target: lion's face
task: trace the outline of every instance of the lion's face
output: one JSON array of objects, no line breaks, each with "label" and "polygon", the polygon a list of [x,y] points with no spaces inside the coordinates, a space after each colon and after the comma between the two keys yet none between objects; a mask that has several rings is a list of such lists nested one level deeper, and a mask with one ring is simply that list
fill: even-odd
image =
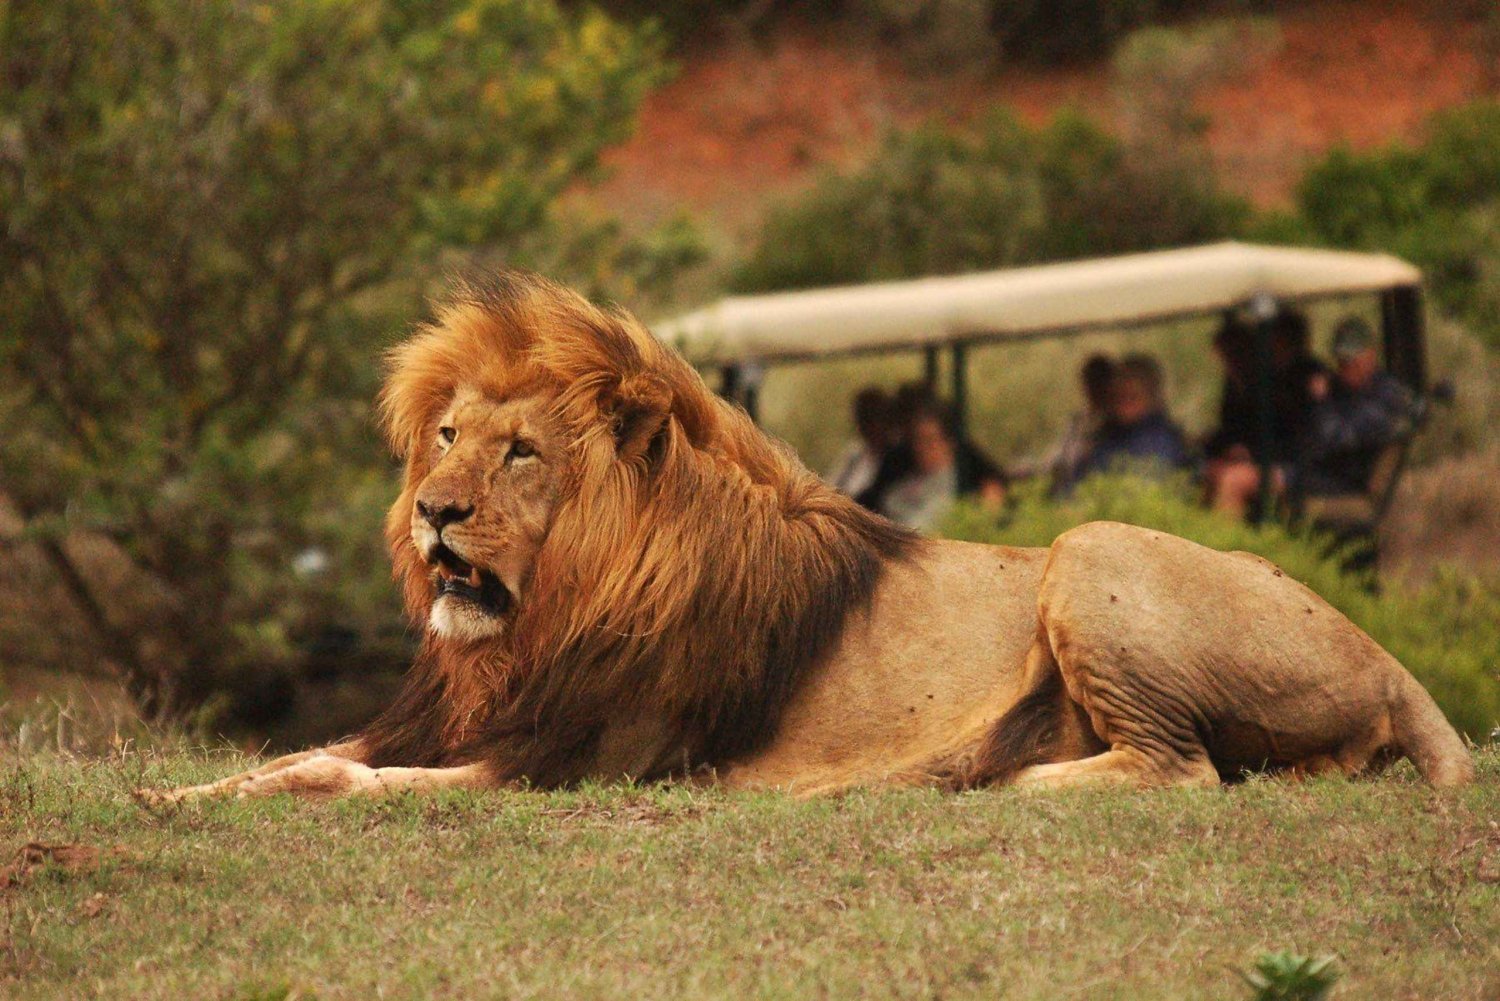
[{"label": "lion's face", "polygon": [[502,634],[525,596],[533,565],[551,524],[565,468],[565,438],[541,396],[496,400],[476,390],[460,388],[422,448],[428,449],[428,473],[416,487],[410,517],[411,540],[430,569],[436,596],[429,617],[428,628],[443,639],[477,640]]}]

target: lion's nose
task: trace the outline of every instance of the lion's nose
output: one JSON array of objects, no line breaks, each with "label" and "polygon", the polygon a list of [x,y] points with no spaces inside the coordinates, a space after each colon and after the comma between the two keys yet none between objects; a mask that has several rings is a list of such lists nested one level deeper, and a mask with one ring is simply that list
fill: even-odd
[{"label": "lion's nose", "polygon": [[474,508],[472,504],[464,505],[452,500],[445,500],[428,502],[419,499],[416,503],[417,512],[436,530],[440,531],[447,525],[465,520],[473,514]]}]

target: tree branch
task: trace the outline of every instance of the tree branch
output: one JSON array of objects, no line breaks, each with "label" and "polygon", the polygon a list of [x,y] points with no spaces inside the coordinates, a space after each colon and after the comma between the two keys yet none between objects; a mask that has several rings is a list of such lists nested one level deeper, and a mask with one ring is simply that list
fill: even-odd
[{"label": "tree branch", "polygon": [[[103,606],[61,541],[49,534],[44,534],[36,540],[38,548],[94,632],[105,657],[116,665],[128,691],[142,707],[152,708],[160,695],[160,678],[147,667],[130,637],[111,622]],[[11,497],[11,501],[25,522],[36,516],[20,499]]]}]

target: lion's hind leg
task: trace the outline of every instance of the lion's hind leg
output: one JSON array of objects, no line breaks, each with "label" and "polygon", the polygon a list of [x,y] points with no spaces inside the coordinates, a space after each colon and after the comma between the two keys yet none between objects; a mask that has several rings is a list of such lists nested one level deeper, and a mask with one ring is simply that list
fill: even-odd
[{"label": "lion's hind leg", "polygon": [[1170,690],[1150,668],[1129,658],[1111,658],[1106,651],[1091,644],[1054,642],[1055,656],[1067,693],[1081,707],[1104,751],[1089,757],[1035,765],[1015,775],[1016,784],[1059,786],[1093,783],[1123,784],[1141,786],[1216,786],[1222,779],[1200,734],[1199,717],[1181,695]]},{"label": "lion's hind leg", "polygon": [[1219,774],[1207,757],[1166,759],[1145,753],[1128,745],[1122,745],[1088,758],[1032,766],[1021,771],[1013,778],[1013,784],[1053,787],[1093,784],[1117,784],[1141,786],[1186,785],[1195,786],[1217,786],[1220,782]]},{"label": "lion's hind leg", "polygon": [[1104,644],[1089,642],[1044,608],[1037,638],[1027,663],[1028,690],[995,729],[985,746],[994,757],[1008,757],[1009,769],[996,769],[998,781],[1050,786],[1102,783],[1144,786],[1220,784],[1220,776],[1201,737],[1197,714],[1151,667]]}]

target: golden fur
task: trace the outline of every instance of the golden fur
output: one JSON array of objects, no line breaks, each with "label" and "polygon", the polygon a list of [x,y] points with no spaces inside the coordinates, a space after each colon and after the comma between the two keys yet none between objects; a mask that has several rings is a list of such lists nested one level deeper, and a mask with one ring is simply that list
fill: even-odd
[{"label": "golden fur", "polygon": [[569,439],[569,464],[556,510],[510,634],[479,648],[427,637],[406,697],[367,735],[373,763],[437,765],[482,755],[503,762],[502,774],[546,784],[575,779],[593,767],[593,747],[612,716],[675,717],[684,730],[645,771],[723,761],[767,738],[801,671],[836,637],[845,614],[866,599],[885,561],[916,546],[915,540],[827,489],[784,448],[707,390],[697,373],[626,314],[598,309],[564,289],[530,276],[509,274],[489,285],[464,287],[433,324],[394,351],[381,407],[390,444],[408,462],[404,490],[391,509],[387,531],[409,614],[417,624],[427,620],[433,599],[429,569],[411,539],[409,511],[432,466],[424,443],[459,385],[499,400],[542,394]]},{"label": "golden fur", "polygon": [[[171,795],[347,792],[526,783],[548,787],[591,776],[648,778],[710,769],[728,784],[814,791],[871,782],[924,782],[966,787],[1003,782],[1210,783],[1249,767],[1358,772],[1404,753],[1436,784],[1461,784],[1473,773],[1466,751],[1424,690],[1395,661],[1341,615],[1267,563],[1124,525],[1083,525],[1043,551],[920,540],[830,490],[626,313],[601,309],[535,276],[509,274],[461,289],[435,319],[393,352],[381,406],[387,438],[407,469],[386,529],[408,612],[425,637],[401,697],[354,740]],[[451,628],[433,614],[444,545],[504,581],[509,596],[479,631]],[[523,433],[540,442],[540,455],[513,466],[509,449]],[[433,523],[429,512],[441,502],[462,511],[457,524]]]}]

